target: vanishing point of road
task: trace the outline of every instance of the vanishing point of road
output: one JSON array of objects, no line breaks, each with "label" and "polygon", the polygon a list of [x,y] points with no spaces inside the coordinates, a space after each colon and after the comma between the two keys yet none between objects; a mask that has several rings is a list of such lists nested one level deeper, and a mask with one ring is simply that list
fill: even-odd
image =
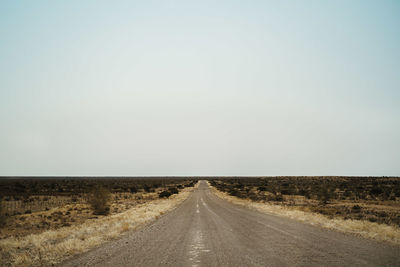
[{"label": "vanishing point of road", "polygon": [[400,266],[400,247],[364,239],[354,236],[324,229],[285,218],[262,213],[232,204],[215,196],[205,181],[201,181],[199,187],[193,191],[190,197],[174,210],[155,221],[137,230],[125,235],[119,240],[107,243],[98,248],[76,257],[64,263],[64,266],[183,266]]}]

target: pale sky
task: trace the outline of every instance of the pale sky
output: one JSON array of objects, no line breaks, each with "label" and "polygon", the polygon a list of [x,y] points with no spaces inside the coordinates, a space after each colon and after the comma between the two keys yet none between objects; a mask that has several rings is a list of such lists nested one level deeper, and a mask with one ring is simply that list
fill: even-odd
[{"label": "pale sky", "polygon": [[0,1],[0,175],[321,175],[400,175],[400,1],[119,1],[9,1]]}]

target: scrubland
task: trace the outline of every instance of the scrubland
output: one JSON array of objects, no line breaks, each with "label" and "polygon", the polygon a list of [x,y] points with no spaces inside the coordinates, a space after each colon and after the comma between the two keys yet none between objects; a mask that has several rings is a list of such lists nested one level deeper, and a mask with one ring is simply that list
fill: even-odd
[{"label": "scrubland", "polygon": [[92,179],[28,179],[0,180],[0,191],[2,195],[0,206],[0,266],[44,266],[56,264],[72,255],[86,251],[106,241],[117,238],[123,233],[155,218],[174,208],[188,196],[196,181],[181,179],[130,179],[116,178],[110,179],[102,178]]},{"label": "scrubland", "polygon": [[220,178],[210,179],[210,183],[214,188],[214,192],[220,197],[234,203],[247,206],[260,211],[288,217],[327,228],[333,229],[395,244],[400,245],[400,178],[396,177],[263,177],[261,178]]}]

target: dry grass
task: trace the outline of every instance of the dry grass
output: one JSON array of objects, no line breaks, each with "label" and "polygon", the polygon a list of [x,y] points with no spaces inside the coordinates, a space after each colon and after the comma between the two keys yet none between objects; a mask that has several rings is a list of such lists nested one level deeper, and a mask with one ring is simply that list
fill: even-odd
[{"label": "dry grass", "polygon": [[[90,205],[87,200],[87,196],[76,197],[52,196],[40,196],[30,203],[29,201],[31,213],[19,212],[19,214],[5,216],[7,219],[6,223],[0,227],[0,240],[11,237],[21,237],[33,234],[38,234],[50,230],[56,230],[67,226],[80,225],[89,220],[96,220],[103,215],[98,216]],[[108,215],[118,214],[138,205],[154,200],[159,199],[158,193],[165,189],[161,187],[152,192],[146,192],[128,193],[126,192],[110,194],[109,209]],[[25,211],[26,207],[21,207],[19,211]],[[7,204],[12,205],[12,201],[8,201]],[[53,206],[50,204],[59,204]],[[77,201],[72,201],[73,198]],[[49,206],[53,208],[48,209]]]},{"label": "dry grass", "polygon": [[341,232],[355,234],[363,237],[380,241],[385,241],[396,245],[400,245],[400,228],[392,225],[379,224],[372,222],[360,220],[346,220],[339,218],[330,218],[321,214],[301,209],[297,207],[276,205],[252,201],[248,199],[243,199],[229,195],[229,194],[220,191],[210,185],[215,195],[234,204],[240,205],[263,212],[285,217],[325,228],[336,230]]},{"label": "dry grass", "polygon": [[153,220],[157,218],[161,215],[173,209],[188,197],[193,188],[185,188],[178,195],[174,195],[167,199],[162,199],[152,200],[146,203],[140,204],[123,212],[104,217],[94,220],[88,220],[80,225],[75,225],[54,230],[50,230],[37,234],[33,234],[19,238],[15,237],[11,237],[0,240],[0,266],[49,266],[60,262],[73,255],[84,252],[105,242],[119,237],[123,233],[133,229],[140,225]]}]

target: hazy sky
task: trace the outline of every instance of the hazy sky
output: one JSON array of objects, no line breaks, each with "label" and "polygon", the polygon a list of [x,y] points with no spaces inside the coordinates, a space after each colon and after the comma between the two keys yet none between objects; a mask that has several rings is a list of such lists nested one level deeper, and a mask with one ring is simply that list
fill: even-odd
[{"label": "hazy sky", "polygon": [[0,175],[400,175],[400,1],[118,1],[10,1],[0,1]]}]

